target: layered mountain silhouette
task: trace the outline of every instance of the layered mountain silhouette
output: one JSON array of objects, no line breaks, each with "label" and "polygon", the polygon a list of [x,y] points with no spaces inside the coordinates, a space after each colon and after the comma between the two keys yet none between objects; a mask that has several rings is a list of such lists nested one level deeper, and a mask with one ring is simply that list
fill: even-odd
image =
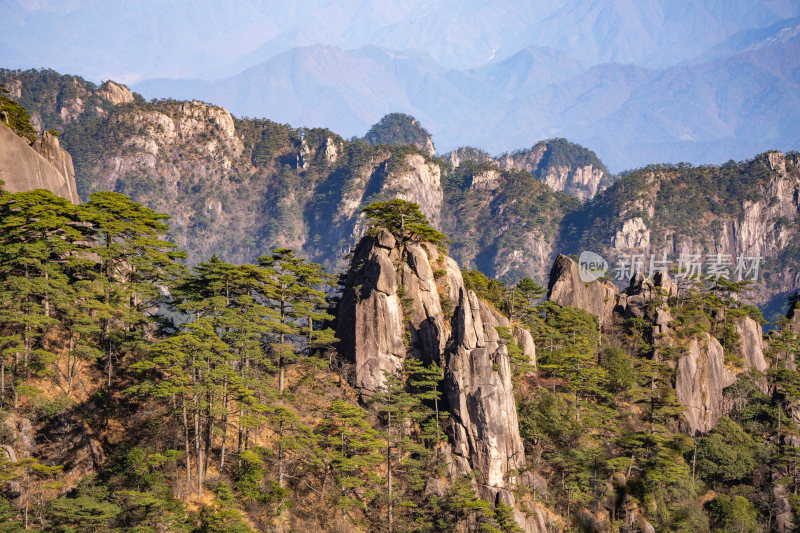
[{"label": "layered mountain silhouette", "polygon": [[289,4],[256,0],[245,2],[138,2],[134,5],[103,0],[66,2],[6,3],[0,11],[0,39],[6,67],[45,67],[80,73],[98,81],[109,78],[129,83],[146,97],[195,98],[221,104],[237,115],[264,117],[297,125],[324,126],[348,136],[358,136],[388,112],[410,113],[427,126],[441,152],[465,145],[480,146],[496,154],[546,138],[564,137],[593,148],[613,172],[656,162],[705,163],[744,158],[768,149],[792,150],[797,147],[798,85],[800,4],[792,0],[675,2],[663,0],[480,1],[402,2],[304,0]]},{"label": "layered mountain silhouette", "polygon": [[800,133],[794,125],[800,117],[800,38],[794,36],[726,57],[660,69],[610,63],[583,70],[583,63],[555,49],[528,47],[509,58],[474,69],[449,70],[426,58],[370,46],[352,50],[320,45],[295,48],[238,75],[220,81],[176,80],[150,80],[134,87],[148,97],[192,98],[216,102],[239,115],[268,116],[273,120],[295,124],[320,124],[350,136],[359,135],[386,113],[396,110],[414,115],[430,130],[439,149],[445,151],[463,145],[480,146],[497,154],[544,138],[563,136],[594,149],[614,172],[655,162],[709,163],[730,159],[741,160],[756,152],[774,148],[788,150],[798,147]]}]

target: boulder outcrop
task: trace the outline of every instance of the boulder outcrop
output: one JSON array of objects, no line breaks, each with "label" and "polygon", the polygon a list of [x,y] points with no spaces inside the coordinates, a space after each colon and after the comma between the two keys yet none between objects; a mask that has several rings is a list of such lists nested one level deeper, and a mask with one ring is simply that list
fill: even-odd
[{"label": "boulder outcrop", "polygon": [[513,329],[513,336],[515,343],[519,346],[522,351],[524,356],[529,364],[535,369],[537,366],[536,351],[533,337],[528,329],[515,325]]},{"label": "boulder outcrop", "polygon": [[41,189],[45,189],[76,204],[80,202],[76,186],[74,169],[71,156],[59,146],[58,138],[44,131],[40,140],[36,141],[33,146],[28,145],[26,140],[18,136],[4,124],[0,124],[0,178],[4,183],[1,188],[12,193]]},{"label": "boulder outcrop", "polygon": [[765,372],[768,366],[764,357],[762,328],[754,319],[749,316],[739,317],[734,319],[734,325],[740,341],[737,350],[738,354],[745,362],[748,368]]},{"label": "boulder outcrop", "polygon": [[397,290],[394,262],[399,261],[398,251],[394,248],[395,240],[389,232],[384,230],[376,237],[368,236],[361,240],[354,253],[347,286],[340,301],[337,316],[337,336],[341,341],[341,351],[355,363],[355,386],[369,393],[379,390],[385,382],[384,372],[398,373],[406,354],[404,339],[404,316]]},{"label": "boulder outcrop", "polygon": [[126,103],[130,103],[134,101],[134,95],[128,87],[109,80],[102,84],[100,88],[97,90],[96,94],[101,97],[116,105]]},{"label": "boulder outcrop", "polygon": [[725,414],[722,390],[735,382],[736,376],[724,368],[724,350],[718,341],[706,332],[701,337],[692,339],[688,348],[688,353],[678,361],[675,386],[678,399],[686,408],[685,418],[689,435],[708,432],[715,426],[719,418]]},{"label": "boulder outcrop", "polygon": [[575,261],[564,255],[559,255],[553,265],[550,274],[547,298],[562,306],[569,306],[579,308],[597,316],[601,327],[608,328],[612,325],[614,308],[617,300],[617,289],[613,284],[597,280],[585,282],[580,278],[579,266]]},{"label": "boulder outcrop", "polygon": [[626,318],[634,317],[647,319],[651,325],[649,334],[651,343],[655,343],[669,333],[673,318],[668,304],[669,298],[677,296],[677,286],[666,272],[659,271],[650,279],[639,273],[633,276],[628,287],[619,295],[615,311]]}]

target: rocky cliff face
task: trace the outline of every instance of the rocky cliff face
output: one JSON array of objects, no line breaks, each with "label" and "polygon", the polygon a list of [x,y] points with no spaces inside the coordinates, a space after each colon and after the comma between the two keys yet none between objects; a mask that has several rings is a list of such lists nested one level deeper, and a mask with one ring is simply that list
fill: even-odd
[{"label": "rocky cliff face", "polygon": [[514,340],[521,349],[529,364],[535,369],[537,366],[536,350],[533,337],[528,329],[515,325],[513,329],[513,336]]},{"label": "rocky cliff face", "polygon": [[613,313],[617,298],[617,289],[613,284],[597,280],[586,283],[580,278],[579,265],[571,259],[563,255],[559,255],[554,263],[550,273],[547,298],[562,306],[567,306],[579,308],[597,316],[601,327],[609,328],[613,322]]},{"label": "rocky cliff face", "polygon": [[796,268],[786,268],[797,263],[796,248],[799,233],[792,231],[800,219],[800,169],[798,155],[767,152],[744,164],[718,167],[648,167],[625,178],[600,196],[584,216],[581,245],[601,253],[613,264],[616,259],[641,254],[647,262],[651,253],[660,258],[665,254],[676,263],[680,254],[700,254],[705,274],[710,259],[719,254],[728,262],[728,273],[734,274],[740,258],[745,258],[745,275],[754,258],[759,257],[758,290],[753,293],[757,304],[765,304],[778,292],[786,292],[796,287],[800,281]]},{"label": "rocky cliff face", "polygon": [[[366,395],[378,390],[384,385],[385,372],[398,373],[406,357],[440,361],[445,371],[443,386],[451,415],[452,428],[451,473],[455,476],[474,473],[478,494],[489,501],[516,504],[512,490],[518,482],[517,473],[526,463],[520,436],[512,387],[509,354],[497,328],[512,328],[507,320],[465,287],[457,263],[430,244],[398,244],[388,231],[382,230],[374,236],[363,237],[353,257],[345,289],[337,311],[337,335],[341,340],[341,351],[355,363],[355,383]],[[535,505],[529,518],[517,508],[517,521],[528,531],[539,531],[545,520]],[[522,349],[535,361],[535,353],[530,336],[520,332],[518,336],[531,346]],[[406,330],[411,334],[404,343]]]},{"label": "rocky cliff face", "polygon": [[722,347],[716,339],[706,333],[699,339],[695,338],[690,342],[687,354],[678,361],[675,386],[678,399],[686,408],[687,429],[690,435],[708,432],[725,413],[722,390],[735,382],[735,375],[724,368],[724,356]]},{"label": "rocky cliff face", "polygon": [[23,104],[29,111],[33,125],[40,131],[54,128],[63,134],[70,126],[93,118],[106,116],[111,109],[117,105],[135,102],[136,96],[125,86],[109,80],[98,86],[77,76],[63,75],[47,70],[11,71],[0,68],[0,78],[10,91],[9,96]]},{"label": "rocky cliff face", "polygon": [[341,351],[355,363],[355,386],[368,393],[380,390],[385,383],[385,372],[398,375],[406,356],[404,311],[397,293],[398,282],[394,265],[401,259],[395,245],[395,238],[387,231],[383,230],[377,237],[364,237],[354,253],[346,289],[343,293],[337,314],[337,336],[341,341]]},{"label": "rocky cliff face", "polygon": [[450,152],[446,157],[455,168],[466,161],[495,164],[500,170],[512,170],[529,172],[547,185],[554,191],[565,192],[578,198],[582,201],[589,200],[613,183],[614,179],[593,152],[563,139],[553,139],[546,141],[541,141],[529,149],[504,154],[495,158],[487,153],[473,147],[463,147]]},{"label": "rocky cliff face", "polygon": [[4,124],[0,124],[0,178],[4,183],[1,188],[9,192],[19,192],[37,189],[46,189],[74,203],[79,203],[71,155],[60,147],[58,139],[46,132],[31,146]]},{"label": "rocky cliff face", "polygon": [[422,155],[414,154],[406,156],[403,168],[399,172],[390,174],[385,181],[383,186],[384,190],[390,190],[394,192],[394,197],[413,202],[419,204],[422,212],[434,227],[441,228],[441,213],[443,197],[441,182],[441,169],[437,164],[427,161]]},{"label": "rocky cliff face", "polygon": [[764,356],[763,334],[761,325],[752,318],[748,316],[734,318],[734,326],[739,339],[739,343],[737,353],[750,369],[755,369],[761,372],[766,372],[768,366]]},{"label": "rocky cliff face", "polygon": [[480,163],[496,163],[495,159],[488,153],[477,148],[471,147],[462,147],[445,154],[447,159],[454,168],[459,167],[464,161],[472,161]]},{"label": "rocky cliff face", "polygon": [[[736,373],[725,367],[723,349],[719,342],[705,332],[699,337],[691,340],[686,354],[678,361],[675,386],[678,399],[686,408],[686,428],[691,435],[698,433],[706,433],[714,427],[721,416],[725,416],[729,412],[723,397],[723,389],[736,381]],[[756,369],[764,372],[767,367],[763,352],[761,326],[750,317],[741,317],[733,321],[740,338],[738,353],[745,362],[747,369]]]},{"label": "rocky cliff face", "polygon": [[501,156],[496,160],[502,169],[525,170],[533,174],[555,191],[562,191],[575,196],[584,201],[590,200],[598,193],[613,183],[613,178],[593,152],[563,139],[553,139],[540,142],[528,150],[523,150]]},{"label": "rocky cliff face", "polygon": [[133,94],[129,88],[123,85],[111,81],[107,81],[94,93],[98,96],[110,102],[115,105],[127,103],[131,103],[135,100]]}]

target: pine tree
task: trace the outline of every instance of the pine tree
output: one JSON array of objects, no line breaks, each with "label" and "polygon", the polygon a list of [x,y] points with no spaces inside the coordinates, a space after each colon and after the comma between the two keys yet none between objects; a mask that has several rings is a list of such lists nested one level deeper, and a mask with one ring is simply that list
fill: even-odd
[{"label": "pine tree", "polygon": [[504,299],[508,317],[512,321],[520,320],[525,321],[530,320],[532,315],[536,313],[535,309],[536,301],[545,293],[545,289],[528,277],[526,277],[521,280],[513,287],[507,290]]},{"label": "pine tree", "polygon": [[283,395],[285,387],[285,366],[299,353],[310,355],[314,349],[332,345],[335,341],[332,330],[328,329],[314,329],[314,325],[333,317],[326,312],[326,303],[325,292],[321,289],[332,282],[332,278],[324,273],[322,266],[308,261],[295,255],[293,249],[274,249],[270,256],[259,257],[259,264],[268,270],[275,289],[270,296],[272,307],[277,311],[281,327],[277,334],[276,342],[272,346],[279,373],[279,393]]},{"label": "pine tree", "polygon": [[181,265],[176,260],[185,257],[184,253],[175,250],[175,245],[161,238],[168,228],[164,221],[169,217],[132,202],[126,195],[110,192],[93,193],[88,203],[83,206],[86,219],[91,225],[97,244],[92,250],[100,257],[98,279],[103,292],[103,302],[106,311],[100,315],[106,361],[106,373],[107,387],[111,389],[114,361],[127,351],[132,351],[141,343],[149,323],[149,317],[157,308],[158,303],[162,298],[161,287],[169,286],[180,273]]},{"label": "pine tree", "polygon": [[276,290],[267,270],[250,265],[235,266],[213,258],[196,266],[177,286],[175,307],[194,321],[206,320],[228,347],[230,357],[223,363],[224,367],[213,367],[213,374],[222,380],[219,402],[209,404],[209,410],[218,410],[219,433],[223,436],[220,457],[220,468],[224,467],[227,448],[227,436],[230,416],[235,404],[238,408],[238,453],[247,447],[247,431],[261,421],[261,417],[253,415],[264,411],[262,404],[270,393],[264,375],[272,370],[272,363],[268,360],[264,339],[281,329],[278,313],[267,305]]},{"label": "pine tree", "polygon": [[[430,442],[438,442],[445,438],[442,428],[443,422],[447,418],[446,413],[440,413],[439,404],[441,397],[439,386],[443,378],[443,370],[435,361],[426,366],[418,358],[408,357],[404,364],[404,373],[407,377],[408,388],[411,394],[423,402],[433,402],[433,417],[428,421],[422,419],[423,429],[423,437]],[[425,409],[418,409],[419,413],[424,415]]]},{"label": "pine tree", "polygon": [[[0,341],[2,357],[0,361],[0,401],[5,402],[7,388],[11,388],[15,408],[17,404],[19,381],[30,378],[33,372],[39,375],[53,375],[54,370],[51,365],[57,357],[43,343],[45,332],[59,323],[56,317],[59,310],[70,309],[75,296],[68,274],[84,262],[80,258],[85,255],[86,228],[81,225],[81,211],[69,202],[46,191],[37,190],[28,192],[0,196],[0,313],[0,322],[3,332]],[[11,379],[5,379],[10,360]]]},{"label": "pine tree", "polygon": [[[206,471],[215,414],[213,407],[221,387],[221,381],[228,373],[217,371],[229,357],[228,347],[205,318],[188,325],[185,330],[156,344],[146,360],[136,364],[134,368],[145,373],[146,377],[137,385],[128,389],[129,392],[161,398],[172,398],[179,407],[183,433],[187,485],[191,485],[191,457],[195,458],[196,489],[198,497],[202,497],[204,478]],[[194,441],[194,452],[190,447]]]},{"label": "pine tree", "polygon": [[[386,459],[380,452],[386,448],[386,443],[368,423],[363,409],[336,398],[326,411],[325,418],[320,421],[314,431],[319,443],[315,450],[315,460],[321,467],[322,488],[319,494],[322,504],[326,504],[329,497],[333,500],[333,504],[345,517],[349,509],[362,507],[362,501],[370,501],[378,494],[373,484],[373,470]],[[332,495],[327,488],[332,485],[336,490]]]},{"label": "pine tree", "polygon": [[362,211],[371,222],[374,227],[383,227],[393,234],[400,243],[413,242],[427,242],[438,245],[444,245],[448,240],[446,236],[432,227],[422,212],[418,204],[398,199],[382,202],[375,202],[363,208]]}]

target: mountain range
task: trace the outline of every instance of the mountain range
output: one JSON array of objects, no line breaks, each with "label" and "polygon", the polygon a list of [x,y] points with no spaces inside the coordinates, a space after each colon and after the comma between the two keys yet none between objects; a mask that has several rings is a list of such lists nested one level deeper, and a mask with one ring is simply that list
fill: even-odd
[{"label": "mountain range", "polygon": [[755,152],[774,148],[786,150],[797,147],[800,133],[794,125],[800,117],[800,39],[795,35],[782,41],[769,41],[727,57],[660,69],[610,63],[586,69],[580,61],[554,49],[529,47],[504,60],[468,70],[448,70],[428,59],[371,46],[353,50],[317,45],[292,49],[228,79],[210,82],[195,80],[151,80],[134,86],[146,96],[213,101],[242,116],[267,116],[279,122],[325,126],[348,136],[359,135],[388,111],[402,111],[416,116],[432,131],[437,147],[446,151],[464,145],[479,146],[496,154],[551,137],[565,137],[594,149],[614,172],[655,162],[709,163],[744,159]]},{"label": "mountain range", "polygon": [[287,5],[254,0],[236,3],[139,2],[134,5],[97,1],[7,3],[0,18],[0,44],[6,51],[6,67],[42,66],[80,73],[93,80],[110,79],[129,83],[146,98],[200,99],[222,105],[238,116],[262,117],[295,125],[324,126],[349,137],[358,136],[389,111],[413,114],[429,128],[441,152],[471,144],[499,154],[552,137],[564,137],[594,149],[614,173],[653,162],[711,163],[743,159],[766,149],[792,149],[797,145],[798,87],[798,20],[800,5],[789,0],[688,2],[600,0],[564,0],[560,2],[397,2],[351,1],[334,4],[313,0]]},{"label": "mountain range", "polygon": [[[592,151],[563,139],[551,139],[497,158],[475,148],[462,148],[437,159],[429,133],[411,115],[388,114],[360,139],[347,140],[325,128],[295,128],[262,119],[237,119],[220,106],[175,100],[149,102],[114,81],[99,85],[52,71],[0,71],[0,176],[6,181],[0,194],[0,344],[0,451],[0,512],[6,530],[140,530],[185,532],[318,531],[518,532],[795,531],[797,438],[798,268],[800,261],[800,154],[769,151],[744,162],[710,166],[650,165],[620,177],[611,175]],[[585,250],[599,252],[616,267],[598,280],[565,254]],[[684,269],[654,272],[649,255],[669,267],[668,255],[695,255],[691,278]],[[763,315],[751,302],[779,312],[765,336]]]},{"label": "mountain range", "polygon": [[724,254],[733,258],[758,255],[765,260],[754,302],[773,312],[782,310],[786,295],[797,287],[799,174],[797,152],[751,154],[747,161],[704,166],[651,165],[620,176],[610,172],[595,152],[562,138],[545,140],[497,157],[476,148],[461,148],[437,158],[425,123],[403,114],[390,114],[371,128],[365,138],[346,139],[327,128],[299,128],[262,119],[237,118],[221,107],[199,102],[168,100],[148,102],[128,88],[110,81],[99,86],[75,76],[46,71],[0,71],[0,80],[17,100],[31,111],[33,124],[40,130],[56,129],[74,161],[78,189],[84,200],[95,191],[114,190],[170,216],[171,238],[189,253],[190,262],[211,254],[236,263],[252,261],[274,247],[290,247],[338,272],[365,226],[359,209],[374,201],[398,198],[419,203],[426,218],[451,238],[450,252],[461,265],[512,283],[527,275],[543,285],[556,254],[597,251],[613,265],[628,253],[677,257],[680,253]]}]

